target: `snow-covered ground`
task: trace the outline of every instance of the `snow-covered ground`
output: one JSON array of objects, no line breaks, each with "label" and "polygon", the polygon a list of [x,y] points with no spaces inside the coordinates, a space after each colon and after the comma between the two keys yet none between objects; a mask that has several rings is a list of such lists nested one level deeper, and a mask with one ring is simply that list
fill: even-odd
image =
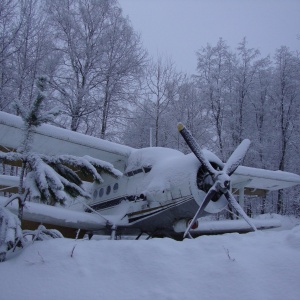
[{"label": "snow-covered ground", "polygon": [[83,240],[59,239],[32,243],[20,252],[8,254],[8,260],[0,265],[0,298],[8,300],[61,299],[145,299],[229,299],[300,300],[300,292],[300,220],[280,217],[283,227],[279,230],[270,230],[244,234],[235,233],[215,236],[204,236],[191,240],[187,239],[182,242],[175,241],[168,238],[136,241],[132,240]]}]

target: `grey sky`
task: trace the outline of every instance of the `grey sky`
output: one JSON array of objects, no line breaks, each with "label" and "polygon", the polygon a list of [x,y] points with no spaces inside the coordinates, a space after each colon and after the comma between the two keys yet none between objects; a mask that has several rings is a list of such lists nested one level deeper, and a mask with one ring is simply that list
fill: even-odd
[{"label": "grey sky", "polygon": [[141,34],[144,45],[151,55],[155,57],[158,53],[170,57],[174,60],[178,69],[190,73],[194,73],[196,66],[196,51],[208,43],[215,45],[221,36],[232,49],[236,48],[239,42],[246,36],[248,43],[248,47],[260,49],[262,55],[274,54],[275,49],[283,45],[287,46],[292,50],[300,50],[300,39],[296,39],[300,32],[300,0],[118,0],[125,14],[129,17],[135,30]]}]

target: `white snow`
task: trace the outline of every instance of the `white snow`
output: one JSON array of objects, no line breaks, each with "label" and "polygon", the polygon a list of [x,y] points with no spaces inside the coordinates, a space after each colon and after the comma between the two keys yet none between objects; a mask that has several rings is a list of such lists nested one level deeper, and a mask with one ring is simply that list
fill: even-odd
[{"label": "white snow", "polygon": [[167,160],[174,158],[180,159],[180,158],[184,157],[184,154],[176,150],[168,148],[158,147],[147,147],[149,148],[145,148],[133,150],[131,154],[128,159],[127,166],[125,172],[129,172],[136,169],[143,167],[148,167],[159,164]]},{"label": "white snow", "polygon": [[[123,299],[173,299],[244,299],[261,299],[265,300],[300,299],[300,220],[281,219],[285,225],[282,231],[272,230],[241,234],[234,233],[214,236],[202,236],[193,240],[175,241],[168,238],[136,241],[128,240],[115,241],[105,240],[83,240],[59,239],[33,243],[14,253],[8,253],[6,262],[0,263],[0,297],[7,300],[24,299],[52,299]],[[195,178],[199,163],[193,155],[184,155],[174,150],[138,150],[78,134],[48,125],[42,125],[35,133],[34,147],[42,152],[50,151],[77,155],[87,154],[93,157],[101,156],[105,160],[114,162],[119,159],[129,159],[127,171],[143,166],[153,165],[153,169],[148,175],[148,191],[157,192],[168,188],[171,182],[178,184],[188,178]],[[251,176],[251,182],[245,186],[278,188],[279,184],[286,185],[300,183],[300,177],[294,174],[249,168],[240,166],[231,180],[235,184],[246,182]],[[67,216],[65,210],[54,207],[46,210],[39,204],[27,203],[24,211],[33,209],[38,220],[43,213],[45,218],[60,218],[67,223],[77,222],[81,224],[88,220],[91,224],[106,224],[106,219],[99,216],[77,212],[76,219],[73,211]],[[0,132],[0,139],[8,142],[4,146],[17,147],[20,136],[20,118],[0,112],[2,128]],[[209,160],[218,159],[208,152]],[[159,175],[165,170],[164,182]],[[177,165],[172,163],[178,159]]]},{"label": "white snow", "polygon": [[241,143],[235,150],[229,158],[226,163],[223,169],[227,174],[231,175],[242,162],[249,148],[250,144],[250,140],[248,139],[244,139]]},{"label": "white snow", "polygon": [[[47,205],[31,202],[26,202],[23,213],[24,219],[29,221],[40,222],[41,220],[45,223],[47,223],[70,227],[73,228],[79,228],[89,230],[96,230],[105,226],[108,220],[99,214],[91,214],[81,211],[76,211],[66,208]],[[7,208],[16,215],[18,207],[16,201],[9,203]],[[0,207],[7,202],[7,197],[0,197]]]},{"label": "white snow", "polygon": [[[42,124],[42,125],[34,129],[33,140],[31,147],[33,151],[48,155],[67,154],[79,156],[88,155],[92,157],[99,158],[105,161],[114,162],[120,159],[125,159],[129,156],[133,149],[133,148],[119,144],[114,143],[90,136],[75,132],[47,124]],[[21,144],[24,134],[22,130],[23,122],[21,118],[1,111],[0,114],[0,138],[2,146],[17,149]]]},{"label": "white snow", "polygon": [[13,244],[16,238],[21,238],[22,234],[21,227],[20,228],[21,223],[17,216],[4,207],[0,206],[0,255],[1,257],[1,253],[6,251],[7,250],[7,246],[8,242]]},{"label": "white snow", "polygon": [[0,283],[1,299],[11,300],[20,299],[42,300],[53,299],[123,299],[152,299],[209,299],[229,299],[300,300],[300,224],[300,220],[280,217],[285,229],[280,231],[273,230],[244,234],[233,233],[215,236],[204,236],[191,240],[187,239],[182,242],[175,241],[168,238],[136,241],[130,240],[111,241],[107,240],[83,240],[59,239],[32,243],[21,251],[8,255],[8,260],[0,265]]},{"label": "white snow", "polygon": [[251,181],[244,186],[251,188],[256,189],[260,188],[270,190],[277,190],[281,188],[285,188],[293,186],[300,183],[300,176],[296,174],[279,170],[275,171],[256,168],[241,166],[240,165],[231,177],[231,181],[233,185],[237,185],[241,182],[246,182],[250,177]]}]

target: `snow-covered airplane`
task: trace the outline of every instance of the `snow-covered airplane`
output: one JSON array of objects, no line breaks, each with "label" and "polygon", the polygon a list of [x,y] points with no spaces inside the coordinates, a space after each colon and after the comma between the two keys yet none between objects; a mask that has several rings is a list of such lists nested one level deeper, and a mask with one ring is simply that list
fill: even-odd
[{"label": "snow-covered airplane", "polygon": [[[67,130],[50,125],[45,124],[35,129],[32,144],[32,151],[48,155],[67,154],[79,156],[87,155],[110,163],[124,175],[118,178],[102,173],[104,182],[100,184],[93,182],[88,183],[91,195],[91,200],[83,204],[82,211],[30,202],[26,203],[23,216],[24,220],[31,222],[55,225],[67,229],[81,229],[85,232],[109,234],[113,237],[117,234],[138,234],[147,233],[153,236],[168,236],[177,238],[204,233],[214,233],[236,231],[248,231],[266,227],[278,226],[277,221],[270,222],[256,221],[249,218],[242,209],[244,194],[261,194],[267,191],[278,190],[300,184],[300,176],[287,172],[266,170],[240,166],[250,144],[250,140],[244,140],[237,148],[225,164],[215,155],[209,151],[200,149],[197,143],[188,130],[180,123],[177,128],[192,151],[188,156],[174,149],[155,147],[136,149]],[[18,117],[0,111],[0,150],[5,152],[19,147],[23,134],[22,129],[23,121]],[[239,220],[228,223],[203,223],[198,224],[198,219],[206,215],[220,212],[227,207],[229,202],[247,222]],[[0,174],[0,187],[11,192],[18,184],[18,178]],[[233,196],[238,192],[240,205]],[[17,208],[12,204],[8,207],[13,211]]]}]

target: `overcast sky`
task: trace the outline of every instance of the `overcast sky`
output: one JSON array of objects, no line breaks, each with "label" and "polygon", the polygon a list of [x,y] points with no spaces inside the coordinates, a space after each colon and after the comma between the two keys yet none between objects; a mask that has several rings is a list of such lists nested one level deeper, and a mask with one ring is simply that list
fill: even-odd
[{"label": "overcast sky", "polygon": [[160,54],[170,57],[174,60],[178,69],[188,73],[195,73],[196,63],[196,51],[209,43],[214,46],[221,36],[233,50],[245,36],[248,42],[248,47],[259,49],[262,55],[274,54],[275,49],[283,45],[287,46],[292,50],[300,50],[300,39],[296,39],[300,32],[300,0],[118,0],[125,14],[131,21],[133,28],[140,33],[145,47],[153,57]]}]

